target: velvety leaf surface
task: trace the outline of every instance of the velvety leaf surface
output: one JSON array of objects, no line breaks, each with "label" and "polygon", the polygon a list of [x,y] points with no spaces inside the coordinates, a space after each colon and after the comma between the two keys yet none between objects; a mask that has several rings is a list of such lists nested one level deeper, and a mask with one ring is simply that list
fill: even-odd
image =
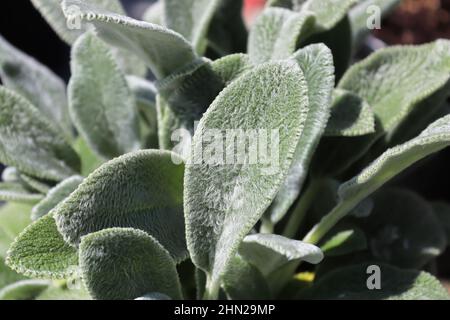
[{"label": "velvety leaf surface", "polygon": [[251,64],[249,56],[245,54],[238,53],[236,54],[228,55],[220,59],[216,60],[212,62],[211,67],[214,73],[219,76],[225,86],[229,85],[233,81],[243,74],[243,73],[252,69],[253,65]]},{"label": "velvety leaf surface", "polygon": [[15,182],[2,182],[0,185],[0,200],[4,201],[8,201],[24,203],[34,204],[38,202],[43,199],[43,195],[38,193],[34,193],[20,184]]},{"label": "velvety leaf surface", "polygon": [[[209,274],[213,292],[218,284],[219,279],[237,250],[240,242],[259,219],[272,200],[284,180],[291,165],[294,152],[303,128],[308,110],[307,93],[307,85],[301,70],[294,61],[261,65],[241,76],[222,91],[203,117],[194,137],[191,159],[188,163],[185,178],[184,205],[187,228],[188,247],[194,263]],[[278,132],[279,140],[278,165],[274,168],[269,168],[263,162],[252,165],[243,165],[250,155],[243,155],[244,159],[235,159],[236,153],[228,157],[229,164],[223,166],[223,152],[214,150],[217,146],[203,138],[210,129],[218,129],[219,133],[228,128],[244,130],[266,129],[271,133],[273,129]],[[203,159],[202,149],[215,154],[212,158]],[[234,138],[232,146],[234,151]]]},{"label": "velvety leaf surface", "polygon": [[256,20],[249,34],[248,47],[248,52],[252,62],[256,64],[265,62],[271,60],[278,60],[287,58],[295,52],[298,40],[303,37],[305,38],[313,31],[315,20],[313,14],[303,12],[299,13],[289,10],[281,8],[266,8],[263,12]]},{"label": "velvety leaf surface", "polygon": [[27,99],[39,109],[43,115],[59,128],[63,129],[65,133],[69,138],[72,134],[72,129],[67,107],[66,87],[63,81],[49,69],[13,46],[0,36],[0,77],[4,85]]},{"label": "velvety leaf surface", "polygon": [[302,298],[317,299],[364,299],[377,300],[381,299],[396,300],[445,300],[449,299],[449,295],[436,278],[428,273],[422,271],[408,270],[403,270],[386,265],[380,265],[381,277],[381,290],[369,290],[367,287],[367,280],[369,276],[366,272],[368,265],[360,265],[350,266],[330,272],[322,278],[314,285],[313,289],[306,293]]},{"label": "velvety leaf surface", "polygon": [[316,44],[303,48],[294,54],[291,59],[297,62],[304,74],[308,87],[309,109],[306,122],[295,153],[292,166],[284,183],[266,214],[272,223],[276,223],[281,220],[298,197],[300,193],[307,175],[311,159],[315,151],[324,131],[330,116],[331,96],[334,85],[334,73],[333,58],[329,49],[322,44]]},{"label": "velvety leaf surface", "polygon": [[75,191],[60,205],[55,210],[55,216],[59,230],[70,244],[78,246],[82,236],[107,228],[118,227],[129,227],[145,231],[157,239],[171,254],[178,262],[187,256],[185,240],[183,212],[183,183],[184,165],[176,165],[171,161],[181,161],[178,156],[170,152],[147,150],[128,154],[106,163],[85,179]]},{"label": "velvety leaf surface", "polygon": [[85,283],[90,293],[94,299],[120,300],[137,298],[149,292],[159,292],[175,299],[181,299],[181,290],[175,264],[170,255],[155,239],[144,232],[140,230],[115,228],[116,229],[106,229],[83,237],[80,246],[80,265]]},{"label": "velvety leaf surface", "polygon": [[61,202],[69,196],[79,185],[83,180],[83,178],[79,176],[74,176],[64,180],[49,191],[49,192],[42,201],[32,208],[31,215],[32,220],[36,220],[46,215]]},{"label": "velvety leaf surface", "polygon": [[339,22],[343,19],[349,10],[359,0],[341,0],[337,1],[333,0],[293,0],[294,6],[294,10],[299,11],[310,11],[314,13],[316,17],[316,27],[320,30],[328,30],[332,28]]},{"label": "velvety leaf surface", "polygon": [[339,190],[339,202],[335,208],[326,216],[321,221],[306,237],[304,241],[315,243],[338,221],[353,209],[364,199],[383,185],[392,178],[413,164],[429,155],[441,150],[450,145],[450,116],[445,116],[432,124],[417,137],[399,146],[389,149],[363,170],[355,177],[342,185]]},{"label": "velvety leaf surface", "polygon": [[83,138],[87,141],[91,148],[104,158],[109,159],[139,149],[140,145],[139,128],[136,105],[125,78],[119,69],[107,46],[91,33],[86,33],[77,40],[73,48],[71,65],[72,75],[69,86],[69,104],[70,112],[76,126]]},{"label": "velvety leaf surface", "polygon": [[40,280],[21,280],[23,281],[16,282],[5,287],[0,290],[0,300],[31,300],[38,296],[42,292],[52,283],[50,281]]},{"label": "velvety leaf surface", "polygon": [[49,185],[54,184],[54,182],[47,181],[39,179],[29,175],[20,172],[19,177],[20,183],[31,190],[35,192],[43,194],[47,194],[51,187]]},{"label": "velvety leaf surface", "polygon": [[[157,25],[152,24],[102,10],[78,0],[64,0],[63,5],[64,12],[71,20],[76,19],[81,19],[86,22],[92,23],[95,27],[99,36],[108,43],[131,51],[140,57],[152,70],[159,79],[163,78],[193,62],[197,57],[188,41],[178,33]],[[69,8],[74,5],[81,9],[77,12],[70,12]]]},{"label": "velvety leaf surface", "polygon": [[405,189],[389,189],[381,191],[374,196],[375,205],[372,214],[367,218],[363,220],[364,228],[369,235],[370,247],[373,255],[379,260],[403,268],[420,269],[433,259],[443,253],[447,243],[444,229],[433,211],[431,205],[418,195]]},{"label": "velvety leaf surface", "polygon": [[323,253],[319,248],[313,245],[299,241],[290,239],[274,234],[254,234],[246,237],[241,244],[239,251],[240,255],[261,271],[266,276],[277,269],[290,262],[302,260],[313,264],[317,264],[321,262],[323,258]]},{"label": "velvety leaf surface", "polygon": [[343,136],[348,137],[365,135],[375,132],[375,118],[371,108],[368,103],[358,96],[348,91],[338,89],[334,91],[330,122],[329,120],[325,133],[326,136]]},{"label": "velvety leaf surface", "polygon": [[30,104],[27,100],[7,89],[0,87],[0,161],[5,164],[16,167],[19,170],[39,178],[59,181],[78,172],[80,164],[78,157],[74,151],[55,127],[50,124],[40,113],[34,106]]},{"label": "velvety leaf surface", "polygon": [[29,226],[17,237],[8,252],[7,263],[10,267],[20,273],[33,278],[55,279],[59,279],[67,277],[71,275],[78,264],[78,259],[77,250],[65,242],[56,227],[55,221],[52,215],[46,215]]},{"label": "velvety leaf surface", "polygon": [[259,300],[270,299],[271,297],[270,289],[265,278],[257,268],[249,263],[238,255],[232,259],[230,264],[222,279],[222,286],[226,293],[228,298],[232,300]]},{"label": "velvety leaf surface", "polygon": [[209,27],[209,25],[216,11],[224,0],[186,0],[182,1],[176,0],[164,0],[163,3],[164,7],[163,11],[164,15],[164,24],[170,29],[182,34],[185,38],[191,42],[193,46],[199,54],[202,54],[206,48],[206,37]]}]

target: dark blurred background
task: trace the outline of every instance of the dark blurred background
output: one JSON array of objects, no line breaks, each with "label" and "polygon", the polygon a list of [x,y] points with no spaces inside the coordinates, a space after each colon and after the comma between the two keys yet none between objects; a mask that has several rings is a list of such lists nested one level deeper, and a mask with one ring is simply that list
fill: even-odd
[{"label": "dark blurred background", "polygon": [[[28,0],[16,0],[12,1],[2,1],[0,16],[0,33],[17,47],[31,55],[48,66],[67,81],[70,74],[69,61],[70,52],[68,46],[64,44],[50,28]],[[428,42],[438,38],[450,38],[450,0],[404,0],[402,6],[383,22],[383,26],[381,30],[375,32],[374,35],[390,45],[397,44],[418,44]],[[397,181],[396,183],[412,188],[429,200],[442,200],[450,202],[450,148],[445,151],[409,170],[408,175]],[[151,4],[154,0],[122,0],[129,14],[134,17],[140,17],[147,6]],[[249,22],[263,5],[264,0],[246,0],[245,15]],[[450,270],[450,253],[446,253],[445,266],[444,270]],[[450,273],[445,275],[450,277]]]}]

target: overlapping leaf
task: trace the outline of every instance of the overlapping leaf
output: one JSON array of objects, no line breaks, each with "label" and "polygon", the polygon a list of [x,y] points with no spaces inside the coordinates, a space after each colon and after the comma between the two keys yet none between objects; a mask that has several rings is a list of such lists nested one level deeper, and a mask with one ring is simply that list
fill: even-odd
[{"label": "overlapping leaf", "polygon": [[43,199],[43,195],[35,192],[34,193],[30,190],[24,187],[20,183],[12,182],[2,182],[0,185],[0,200],[5,201],[19,202],[24,203],[28,203],[33,204],[38,202]]},{"label": "overlapping leaf", "polygon": [[74,46],[72,54],[72,76],[69,86],[69,102],[70,112],[78,130],[94,151],[106,159],[112,158],[139,149],[140,143],[138,118],[136,105],[125,78],[119,69],[107,46],[91,33],[86,33],[79,38]]},{"label": "overlapping leaf", "polygon": [[88,290],[94,299],[120,300],[129,299],[135,299],[149,292],[159,292],[174,299],[182,299],[181,289],[175,264],[170,255],[154,238],[142,231],[131,229],[116,228],[103,230],[83,237],[80,246],[80,266],[82,270],[83,278]]},{"label": "overlapping leaf", "polygon": [[107,228],[120,227],[129,227],[145,231],[157,239],[171,254],[175,260],[180,261],[186,257],[186,248],[184,232],[183,205],[183,183],[184,165],[174,165],[173,161],[181,162],[178,156],[170,152],[147,150],[128,154],[106,163],[85,179],[77,189],[60,205],[55,210],[55,216],[59,230],[70,244],[78,246],[82,236]]},{"label": "overlapping leaf", "polygon": [[53,180],[61,180],[76,173],[80,168],[79,158],[58,130],[46,120],[34,106],[30,104],[27,100],[7,89],[0,87],[0,161],[7,165],[13,166],[23,172],[39,178]]},{"label": "overlapping leaf", "polygon": [[[213,296],[218,287],[219,279],[237,250],[240,242],[261,216],[272,200],[286,176],[291,165],[294,152],[303,128],[308,110],[307,85],[300,68],[294,61],[262,65],[244,74],[224,89],[208,110],[201,121],[194,137],[192,152],[186,171],[184,199],[188,244],[193,262],[209,274],[209,291]],[[203,141],[211,128],[222,135],[229,128],[242,131],[262,129],[278,131],[279,149],[276,168],[267,168],[263,161],[253,165],[245,164],[250,155],[244,154],[242,160],[235,152],[234,137],[231,145],[225,149],[233,152],[224,167],[224,154],[217,150],[222,142],[214,144],[214,141]],[[200,150],[210,150],[205,153],[207,159]]]}]

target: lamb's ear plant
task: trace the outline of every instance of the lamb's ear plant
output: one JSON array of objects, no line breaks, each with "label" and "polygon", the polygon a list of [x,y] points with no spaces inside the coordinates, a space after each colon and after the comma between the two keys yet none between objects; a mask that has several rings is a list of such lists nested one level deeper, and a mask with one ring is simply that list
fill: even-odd
[{"label": "lamb's ear plant", "polygon": [[[31,0],[59,36],[72,47],[71,76],[68,86],[53,72],[0,37],[0,162],[6,165],[0,189],[0,260],[0,299],[132,299],[139,300],[200,299],[356,298],[373,299],[449,299],[436,277],[424,271],[449,245],[450,203],[430,202],[412,191],[395,185],[391,180],[422,159],[450,146],[450,120],[446,101],[450,94],[450,40],[440,40],[420,46],[398,46],[379,50],[362,59],[356,55],[368,32],[366,24],[368,6],[378,5],[384,16],[400,2],[393,0],[335,1],[311,0],[271,0],[247,33],[241,16],[242,0],[161,0],[142,15],[142,21],[127,17],[118,1],[77,0],[53,1]],[[369,290],[366,273],[377,268],[381,273],[381,290]]]}]

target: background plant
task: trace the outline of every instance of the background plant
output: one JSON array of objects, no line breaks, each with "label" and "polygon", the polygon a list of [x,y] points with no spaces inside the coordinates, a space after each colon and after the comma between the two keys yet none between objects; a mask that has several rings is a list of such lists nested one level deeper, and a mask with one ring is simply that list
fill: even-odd
[{"label": "background plant", "polygon": [[[1,266],[1,297],[14,299],[91,298],[99,299],[264,298],[449,298],[434,276],[421,270],[441,253],[447,245],[449,208],[446,203],[429,203],[411,190],[381,187],[414,163],[448,146],[450,136],[446,102],[450,72],[449,40],[440,40],[426,45],[383,49],[353,65],[355,53],[366,33],[366,8],[374,3],[387,12],[399,1],[270,1],[247,35],[241,16],[241,1],[166,0],[151,7],[143,18],[146,22],[127,18],[118,1],[42,1],[32,1],[64,41],[72,44],[72,77],[67,87],[56,75],[0,38],[0,74],[4,87],[0,88],[0,161],[6,164],[0,196],[6,203],[0,215],[0,245],[7,264]],[[257,173],[260,168],[245,165],[222,168],[205,164],[176,165],[183,155],[173,153],[172,132],[181,128],[194,134],[194,122],[200,120],[192,145],[201,144],[201,134],[209,129],[278,129],[280,133],[280,172],[268,178]],[[366,286],[366,267],[372,263],[382,266],[382,291],[369,291]],[[68,30],[65,14],[70,21],[83,20],[82,30]],[[145,79],[148,67],[156,79],[151,82]],[[238,194],[240,207],[229,202]]]}]

